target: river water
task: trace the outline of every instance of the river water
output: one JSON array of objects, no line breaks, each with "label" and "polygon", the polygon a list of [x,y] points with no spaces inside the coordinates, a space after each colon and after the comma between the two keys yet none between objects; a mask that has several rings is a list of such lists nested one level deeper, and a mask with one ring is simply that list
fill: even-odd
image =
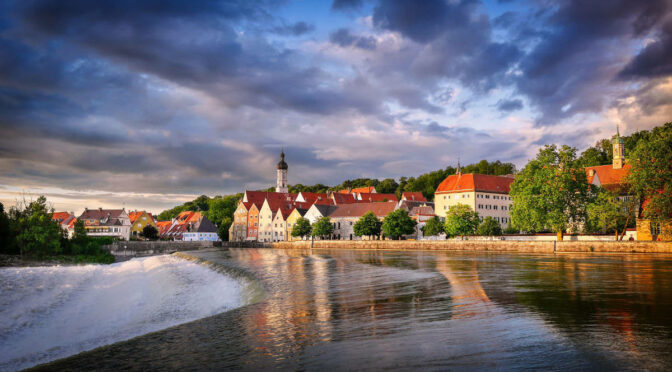
[{"label": "river water", "polygon": [[42,366],[46,369],[157,370],[271,369],[294,370],[482,370],[495,369],[594,370],[670,370],[672,366],[672,256],[646,255],[545,255],[485,253],[245,249],[189,253],[224,267],[240,268],[257,278],[267,295],[256,303],[81,354]]}]

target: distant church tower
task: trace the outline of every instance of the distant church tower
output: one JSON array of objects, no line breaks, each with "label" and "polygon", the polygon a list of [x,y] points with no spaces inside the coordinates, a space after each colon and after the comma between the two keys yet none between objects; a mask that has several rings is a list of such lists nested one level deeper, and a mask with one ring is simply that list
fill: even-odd
[{"label": "distant church tower", "polygon": [[288,193],[287,178],[287,174],[288,166],[285,160],[284,149],[281,154],[281,159],[277,166],[277,175],[276,188],[276,192],[283,193]]},{"label": "distant church tower", "polygon": [[624,140],[620,136],[619,130],[617,125],[617,134],[612,138],[613,156],[613,169],[622,169],[625,163],[624,148]]}]

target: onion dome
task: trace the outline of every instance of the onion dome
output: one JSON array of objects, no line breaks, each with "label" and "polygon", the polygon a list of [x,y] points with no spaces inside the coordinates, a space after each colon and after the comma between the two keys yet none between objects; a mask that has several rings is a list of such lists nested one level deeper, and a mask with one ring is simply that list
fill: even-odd
[{"label": "onion dome", "polygon": [[286,162],[285,163],[285,158],[284,149],[283,152],[281,154],[281,159],[279,163],[277,165],[277,169],[280,170],[287,170],[288,168],[288,166]]}]

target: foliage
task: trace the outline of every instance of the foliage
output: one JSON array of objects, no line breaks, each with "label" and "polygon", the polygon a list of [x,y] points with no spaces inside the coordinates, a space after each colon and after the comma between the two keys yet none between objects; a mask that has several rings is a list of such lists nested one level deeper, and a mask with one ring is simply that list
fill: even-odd
[{"label": "foliage", "polygon": [[504,234],[518,234],[520,230],[514,227],[509,223],[505,229],[503,231]]},{"label": "foliage", "polygon": [[376,236],[380,235],[382,223],[378,218],[373,212],[367,212],[354,224],[353,229],[355,236]]},{"label": "foliage", "polygon": [[633,194],[646,203],[642,213],[643,217],[652,221],[657,222],[667,219],[672,218],[672,121],[660,127],[656,127],[652,131],[641,134],[642,140],[638,141],[634,150],[628,160],[632,167],[627,180]]},{"label": "foliage", "polygon": [[511,214],[512,223],[516,227],[526,231],[540,231],[546,229],[560,233],[564,232],[572,222],[584,221],[586,214],[586,206],[590,199],[588,183],[584,169],[578,163],[576,159],[576,149],[565,145],[559,148],[555,145],[547,145],[538,152],[537,158],[530,161],[521,172],[517,174],[511,186],[510,195],[512,199]]},{"label": "foliage", "polygon": [[142,236],[147,239],[150,240],[154,240],[158,239],[158,232],[157,228],[150,224],[149,224],[142,228]]},{"label": "foliage", "polygon": [[238,201],[242,199],[243,194],[239,193],[234,195],[216,196],[212,198],[202,195],[192,201],[183,204],[161,212],[157,217],[158,220],[163,221],[170,220],[185,211],[201,211],[209,220],[218,225],[227,217],[233,219],[233,214],[238,205]]},{"label": "foliage", "polygon": [[399,186],[399,185],[394,179],[390,178],[387,178],[382,181],[376,186],[376,191],[379,193],[392,194],[396,193]]},{"label": "foliage", "polygon": [[498,236],[502,235],[502,230],[500,224],[493,217],[489,216],[484,218],[476,230],[476,235],[487,236]]},{"label": "foliage", "polygon": [[[288,190],[291,193],[307,192],[314,193],[325,193],[329,190],[329,186],[321,184],[317,184],[310,186],[299,184],[289,185]],[[275,191],[273,187],[273,191]]]},{"label": "foliage", "polygon": [[634,210],[634,202],[629,202],[618,200],[616,194],[600,188],[596,197],[587,207],[586,231],[591,232],[611,233],[620,229],[624,228],[629,221],[635,221],[632,217]]},{"label": "foliage", "polygon": [[399,238],[404,235],[414,234],[417,222],[409,217],[407,210],[401,209],[397,209],[390,213],[385,217],[382,225],[382,229],[385,236],[389,237],[396,241]]},{"label": "foliage", "polygon": [[444,226],[441,221],[439,217],[434,216],[426,222],[422,229],[424,236],[435,236],[444,233]]},{"label": "foliage", "polygon": [[15,207],[11,212],[15,218],[15,222],[20,231],[16,236],[16,242],[19,248],[21,254],[34,257],[41,257],[63,253],[61,242],[64,238],[64,233],[59,223],[51,219],[52,212],[48,210],[45,197],[41,196],[36,200],[31,202],[27,205]]},{"label": "foliage", "polygon": [[468,205],[462,204],[458,204],[456,205],[450,206],[446,214],[446,219],[444,229],[447,237],[451,237],[469,235],[473,235],[478,227],[480,220],[478,213],[472,210]]},{"label": "foliage", "polygon": [[329,218],[330,217],[322,217],[312,225],[312,235],[324,239],[329,236],[333,233],[333,226]]},{"label": "foliage", "polygon": [[595,146],[589,148],[582,152],[580,157],[577,160],[577,165],[584,167],[604,165],[612,163],[612,157],[613,151],[611,141],[608,139],[602,139],[595,144]]},{"label": "foliage", "polygon": [[233,220],[229,217],[224,217],[218,226],[218,235],[221,241],[228,241],[229,239],[229,229],[232,224]]},{"label": "foliage", "polygon": [[295,237],[304,237],[310,235],[312,231],[311,225],[309,220],[305,218],[301,217],[299,218],[298,218],[292,230],[292,236]]}]

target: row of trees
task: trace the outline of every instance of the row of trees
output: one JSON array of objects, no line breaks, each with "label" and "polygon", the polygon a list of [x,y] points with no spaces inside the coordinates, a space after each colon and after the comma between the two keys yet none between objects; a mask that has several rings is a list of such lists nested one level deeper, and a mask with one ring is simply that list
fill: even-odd
[{"label": "row of trees", "polygon": [[41,258],[65,255],[77,256],[80,260],[107,263],[114,262],[114,257],[108,252],[104,252],[100,249],[100,245],[112,243],[112,238],[93,238],[87,236],[83,222],[79,221],[75,224],[73,237],[70,239],[57,221],[52,220],[53,211],[48,207],[46,197],[40,196],[34,201],[29,202],[25,200],[13,207],[6,213],[3,205],[0,202],[0,254],[11,254],[34,258]]},{"label": "row of trees", "polygon": [[490,236],[500,236],[503,232],[510,233],[516,233],[517,229],[507,228],[504,232],[499,223],[492,217],[481,218],[478,213],[472,210],[468,205],[463,204],[459,204],[450,207],[447,212],[445,222],[442,222],[438,217],[434,217],[428,220],[423,228],[423,234],[426,236],[434,236],[445,233],[447,238],[460,237],[473,235]]},{"label": "row of trees", "polygon": [[[361,217],[353,226],[353,231],[355,235],[359,237],[366,236],[370,238],[379,237],[388,237],[394,240],[398,240],[405,235],[409,235],[414,233],[417,222],[408,215],[408,212],[402,209],[398,209],[388,214],[381,222],[374,213],[368,212]],[[331,220],[327,217],[321,218],[311,225],[309,220],[303,217],[298,219],[292,231],[292,237],[304,237],[310,236],[325,239],[333,235],[334,229]]]},{"label": "row of trees", "polygon": [[[557,233],[560,239],[565,231],[576,231],[582,226],[585,232],[621,232],[621,240],[627,227],[634,226],[637,207],[646,201],[646,208],[642,208],[642,217],[655,222],[661,222],[672,218],[672,122],[648,131],[641,131],[630,137],[637,140],[629,139],[625,141],[632,149],[626,158],[631,167],[624,186],[618,190],[608,190],[588,184],[584,168],[589,154],[584,152],[581,157],[576,157],[577,149],[567,146],[547,145],[539,151],[537,157],[529,162],[521,172],[517,174],[510,190],[512,200],[511,219],[514,226],[528,232],[552,231]],[[630,198],[619,197],[619,194],[631,196]],[[600,151],[588,149],[591,154]]]}]

